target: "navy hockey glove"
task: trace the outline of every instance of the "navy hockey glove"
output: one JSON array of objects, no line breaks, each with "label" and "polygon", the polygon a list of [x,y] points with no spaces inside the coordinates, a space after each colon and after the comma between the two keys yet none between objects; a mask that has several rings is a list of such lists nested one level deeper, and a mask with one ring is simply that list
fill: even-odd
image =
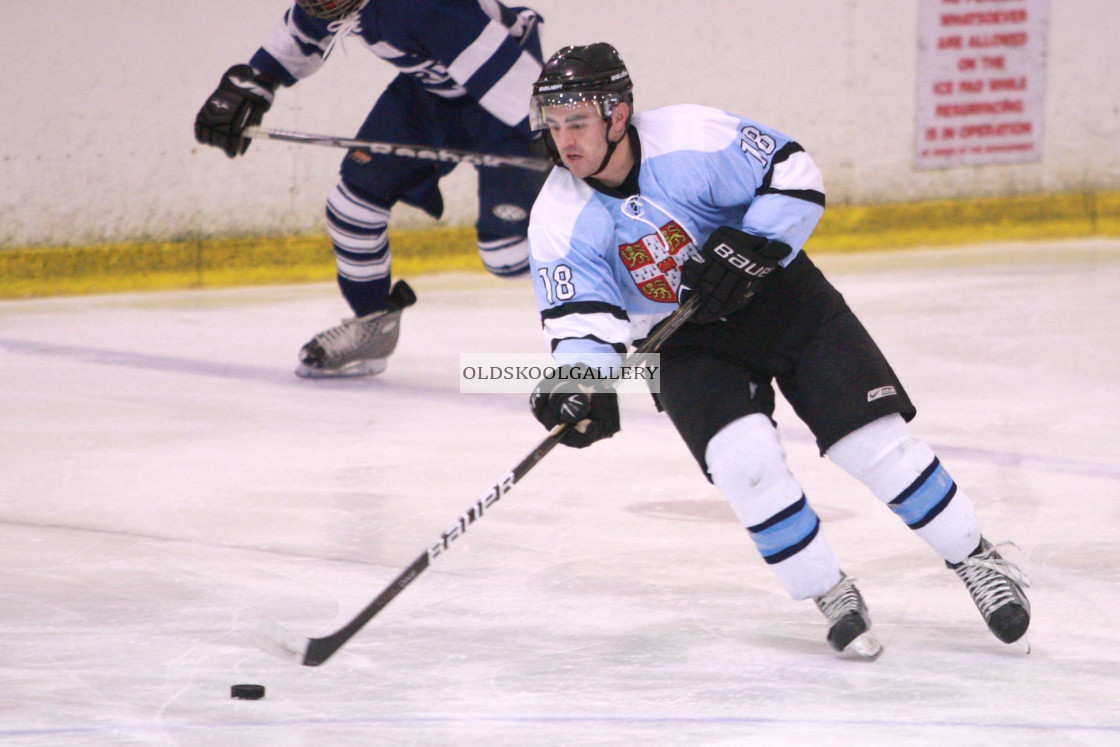
[{"label": "navy hockey glove", "polygon": [[248,64],[240,64],[232,67],[223,75],[218,88],[211,95],[197,115],[195,123],[195,137],[199,143],[220,148],[231,158],[244,153],[252,140],[241,136],[246,127],[258,125],[271,106],[278,82],[264,75],[258,75]]},{"label": "navy hockey glove", "polygon": [[707,323],[744,308],[755,294],[760,284],[779,266],[779,262],[793,250],[789,245],[722,225],[713,232],[701,250],[690,257],[683,266],[678,298],[683,305],[693,293],[701,296],[700,306],[689,321]]},{"label": "navy hockey glove", "polygon": [[[560,443],[577,448],[583,448],[599,440],[611,437],[620,430],[620,422],[617,395],[615,391],[594,391],[603,388],[603,379],[585,378],[590,369],[584,364],[560,366],[558,377],[541,379],[530,397],[530,403],[534,416],[549,430],[564,422],[570,425]],[[573,383],[578,383],[578,391],[557,391],[563,384],[565,389],[571,390]]]}]

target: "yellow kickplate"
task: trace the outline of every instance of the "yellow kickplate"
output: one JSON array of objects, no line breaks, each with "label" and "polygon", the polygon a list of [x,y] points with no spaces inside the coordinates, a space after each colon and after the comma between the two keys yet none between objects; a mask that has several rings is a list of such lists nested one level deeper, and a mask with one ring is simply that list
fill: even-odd
[{"label": "yellow kickplate", "polygon": [[[0,248],[0,299],[133,291],[333,281],[336,274],[330,239],[324,235],[189,240],[68,247]],[[1089,192],[850,206],[830,205],[806,248],[810,253],[843,252],[1010,241],[1120,236],[1120,192]],[[394,276],[403,277],[441,271],[482,271],[473,227],[446,227],[390,232]]]}]

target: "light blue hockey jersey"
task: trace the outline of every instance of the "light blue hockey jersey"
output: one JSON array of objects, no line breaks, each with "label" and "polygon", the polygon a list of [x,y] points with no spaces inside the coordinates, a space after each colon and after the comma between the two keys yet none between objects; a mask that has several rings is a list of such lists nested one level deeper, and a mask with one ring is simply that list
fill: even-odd
[{"label": "light blue hockey jersey", "polygon": [[338,39],[355,35],[373,53],[397,67],[403,73],[417,78],[432,94],[446,98],[470,96],[498,120],[531,136],[527,120],[530,91],[542,68],[538,13],[525,7],[510,8],[495,0],[370,0],[358,12],[345,19],[330,23],[310,16],[294,3],[249,62],[256,70],[270,74],[287,87],[319,70]]},{"label": "light blue hockey jersey", "polygon": [[794,251],[782,262],[787,265],[801,250],[824,211],[823,176],[808,154],[787,136],[751,120],[708,107],[679,105],[639,113],[632,120],[640,141],[639,194],[620,199],[601,193],[563,168],[554,168],[532,208],[529,231],[532,271],[544,329],[558,363],[602,362],[594,356],[612,352],[624,354],[631,343],[676,309],[681,265],[722,225],[790,244]]}]

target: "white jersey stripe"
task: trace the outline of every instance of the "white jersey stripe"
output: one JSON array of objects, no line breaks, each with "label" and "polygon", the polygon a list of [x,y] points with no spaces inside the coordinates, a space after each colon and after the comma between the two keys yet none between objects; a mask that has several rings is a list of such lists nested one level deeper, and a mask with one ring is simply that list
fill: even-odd
[{"label": "white jersey stripe", "polygon": [[824,194],[823,178],[821,172],[807,152],[800,151],[793,154],[787,159],[774,165],[773,175],[770,185],[771,189],[782,191],[805,190],[813,190]]},{"label": "white jersey stripe", "polygon": [[307,44],[313,45],[322,50],[323,46],[320,42],[309,38],[298,30],[294,23],[290,23],[286,20],[282,20],[272,28],[262,47],[294,77],[298,79],[308,76],[323,66],[325,60],[321,53],[306,55],[297,43],[297,39]]},{"label": "white jersey stripe", "polygon": [[626,320],[620,319],[608,313],[594,313],[590,314],[573,314],[555,318],[545,319],[543,325],[546,336],[552,341],[561,340],[568,338],[580,338],[592,335],[608,343],[628,346],[631,341],[631,324]]},{"label": "white jersey stripe", "polygon": [[508,37],[508,30],[498,22],[490,21],[482,32],[448,67],[448,72],[457,82],[464,84],[489,60],[501,45]]},{"label": "white jersey stripe", "polygon": [[527,117],[526,103],[531,97],[533,84],[540,75],[543,66],[528,53],[523,51],[518,60],[508,72],[478,102],[506,125],[515,126]]},{"label": "white jersey stripe", "polygon": [[499,4],[496,0],[478,0],[478,4],[485,14],[492,19],[498,21],[501,17],[501,12]]}]

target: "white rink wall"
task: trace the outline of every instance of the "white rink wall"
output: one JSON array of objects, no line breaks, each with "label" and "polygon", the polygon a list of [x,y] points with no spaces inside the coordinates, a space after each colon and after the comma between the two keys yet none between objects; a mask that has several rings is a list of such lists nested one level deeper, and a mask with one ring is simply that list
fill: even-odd
[{"label": "white rink wall", "polygon": [[[232,160],[193,141],[194,115],[229,64],[247,60],[288,5],[282,0],[162,0],[4,0],[0,39],[3,103],[0,113],[0,248],[321,231],[323,202],[335,179],[342,151],[272,142],[255,142],[246,157]],[[620,50],[636,81],[638,109],[683,102],[720,106],[766,123],[797,138],[822,166],[831,205],[1120,189],[1120,4],[1114,0],[1051,0],[1043,155],[1041,163],[918,171],[913,166],[918,0],[696,0],[688,4],[663,0],[536,0],[531,4],[545,16],[544,43],[547,54],[566,44],[610,41]],[[352,135],[395,71],[351,41],[315,76],[280,94],[264,125],[332,134]],[[462,167],[444,183],[447,225],[470,225],[475,207],[472,170]],[[402,207],[393,214],[396,228],[431,226],[431,220]]]}]

